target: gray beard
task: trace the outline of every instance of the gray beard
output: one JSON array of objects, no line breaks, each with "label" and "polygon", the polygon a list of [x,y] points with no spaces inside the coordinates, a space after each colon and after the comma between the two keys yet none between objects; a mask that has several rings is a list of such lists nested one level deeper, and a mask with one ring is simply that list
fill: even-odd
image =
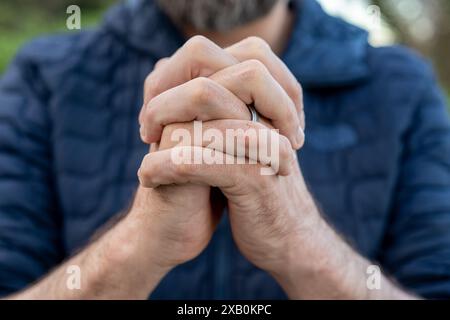
[{"label": "gray beard", "polygon": [[266,15],[274,6],[280,0],[155,0],[159,7],[177,24],[190,26],[200,31],[228,31],[232,29],[248,23]]}]

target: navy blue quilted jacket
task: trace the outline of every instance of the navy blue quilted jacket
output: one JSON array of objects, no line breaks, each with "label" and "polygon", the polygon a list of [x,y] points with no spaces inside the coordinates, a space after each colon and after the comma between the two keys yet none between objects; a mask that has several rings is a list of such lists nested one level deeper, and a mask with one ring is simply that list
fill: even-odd
[{"label": "navy blue quilted jacket", "polygon": [[[93,30],[41,38],[24,46],[0,81],[0,294],[5,295],[23,288],[43,275],[88,242],[92,234],[110,218],[128,207],[137,185],[136,171],[148,147],[140,142],[137,117],[142,103],[142,83],[158,59],[172,54],[185,41],[150,0],[136,0],[112,8],[101,25]],[[372,48],[365,32],[338,19],[326,15],[314,0],[294,0],[297,19],[289,44],[282,58],[304,87],[307,120],[306,145],[299,153],[299,161],[308,184],[326,218],[361,254],[382,266],[385,272],[409,290],[430,298],[450,298],[450,124],[443,98],[429,66],[411,52],[401,47]],[[155,298],[285,298],[285,294],[271,277],[248,262],[238,251],[232,239],[228,222],[225,217],[207,249],[196,259],[178,267],[166,276],[151,296]]]}]

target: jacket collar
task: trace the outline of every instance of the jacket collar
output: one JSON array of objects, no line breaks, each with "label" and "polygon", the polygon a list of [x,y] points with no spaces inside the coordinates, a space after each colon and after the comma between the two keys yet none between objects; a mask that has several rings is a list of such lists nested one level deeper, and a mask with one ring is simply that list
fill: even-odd
[{"label": "jacket collar", "polygon": [[369,45],[367,32],[359,28],[349,24],[340,19],[327,15],[315,0],[294,0],[292,4],[297,13],[296,23],[287,49],[282,58],[290,69],[298,78],[303,86],[319,87],[348,85],[362,80],[368,76],[370,72],[367,58]]},{"label": "jacket collar", "polygon": [[[315,0],[292,0],[291,4],[296,13],[296,20],[289,44],[282,57],[286,64],[305,87],[324,87],[348,85],[362,80],[368,76],[370,72],[367,60],[368,44],[366,32],[339,19],[327,15]],[[170,55],[178,49],[183,43],[184,39],[169,20],[151,0],[129,0],[124,3],[113,7],[106,15],[104,27],[129,45],[157,59]]]}]

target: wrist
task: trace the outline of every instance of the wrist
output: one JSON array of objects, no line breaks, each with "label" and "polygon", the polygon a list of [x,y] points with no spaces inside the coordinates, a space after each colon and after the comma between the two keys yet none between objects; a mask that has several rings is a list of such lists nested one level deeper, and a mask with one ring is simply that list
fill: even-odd
[{"label": "wrist", "polygon": [[155,213],[150,211],[144,212],[138,209],[131,209],[123,221],[126,237],[122,242],[125,242],[120,251],[118,258],[122,260],[128,260],[133,257],[139,257],[144,263],[158,274],[164,275],[168,272],[177,265],[172,262],[170,251],[166,250],[166,245],[160,225],[155,220]]},{"label": "wrist", "polygon": [[[284,272],[273,275],[284,290],[290,299],[327,299],[334,300],[339,299],[352,300],[381,299],[414,299],[417,298],[403,291],[387,280],[384,276],[380,274],[380,290],[370,290],[367,286],[367,269],[370,264],[366,259],[359,255],[328,226],[328,235],[323,237],[324,242],[316,246],[316,250],[312,250],[309,254],[298,254],[296,260],[288,263],[289,268],[284,269]],[[298,251],[303,250],[298,245]]]},{"label": "wrist", "polygon": [[120,299],[146,299],[163,277],[169,272],[170,268],[163,267],[158,260],[158,253],[152,237],[147,231],[141,221],[133,214],[130,213],[86,249],[76,256],[72,262],[85,270],[82,280],[83,293],[85,298],[93,298],[106,297]]},{"label": "wrist", "polygon": [[114,234],[114,240],[109,243],[116,243],[115,248],[111,248],[109,258],[109,263],[118,266],[122,266],[141,279],[137,280],[145,287],[152,287],[160,281],[173,267],[166,263],[165,256],[161,249],[162,248],[160,236],[151,220],[151,213],[131,210],[118,226]]},{"label": "wrist", "polygon": [[[296,235],[291,237],[286,242],[283,259],[282,258],[279,264],[279,268],[272,273],[272,275],[291,299],[301,299],[305,298],[302,294],[307,286],[305,280],[310,281],[316,278],[325,271],[324,268],[326,264],[319,261],[316,256],[320,256],[312,248],[316,243],[312,236],[307,236],[306,233],[310,233],[310,229],[308,228],[301,231],[302,235]],[[313,262],[310,260],[316,260]]]},{"label": "wrist", "polygon": [[[350,294],[353,294],[356,288],[350,281],[356,277],[348,276],[360,266],[359,261],[349,246],[343,241],[338,236],[334,231],[317,212],[315,219],[311,219],[307,226],[303,225],[301,231],[296,236],[292,238],[287,246],[286,254],[286,258],[282,264],[283,268],[279,269],[273,276],[279,283],[291,299],[320,299],[327,298],[332,299],[347,298],[351,298]],[[364,276],[363,272],[360,276]]]}]

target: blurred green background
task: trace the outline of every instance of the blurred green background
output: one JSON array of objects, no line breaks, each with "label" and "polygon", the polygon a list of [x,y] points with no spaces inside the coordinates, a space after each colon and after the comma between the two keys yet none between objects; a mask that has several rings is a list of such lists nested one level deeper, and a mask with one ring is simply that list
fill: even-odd
[{"label": "blurred green background", "polygon": [[19,48],[27,41],[39,35],[56,32],[69,32],[66,27],[66,20],[68,16],[66,13],[66,9],[69,5],[74,4],[79,5],[82,11],[81,17],[82,29],[93,26],[100,21],[103,12],[112,4],[117,1],[111,0],[41,0],[37,1],[29,0],[0,0],[0,73],[4,71],[11,59]]},{"label": "blurred green background", "polygon": [[[450,0],[319,0],[330,13],[344,18],[367,29],[371,35],[371,40],[374,45],[386,45],[394,43],[399,43],[407,45],[415,49],[432,61],[437,72],[441,83],[445,90],[450,94]],[[101,20],[101,16],[107,8],[117,1],[113,0],[1,0],[0,5],[0,74],[3,72],[19,47],[32,38],[43,34],[57,32],[69,32],[66,27],[66,8],[70,5],[75,4],[81,7],[81,19],[82,29],[92,27]],[[376,5],[380,10],[380,24],[375,18],[372,5]]]}]

